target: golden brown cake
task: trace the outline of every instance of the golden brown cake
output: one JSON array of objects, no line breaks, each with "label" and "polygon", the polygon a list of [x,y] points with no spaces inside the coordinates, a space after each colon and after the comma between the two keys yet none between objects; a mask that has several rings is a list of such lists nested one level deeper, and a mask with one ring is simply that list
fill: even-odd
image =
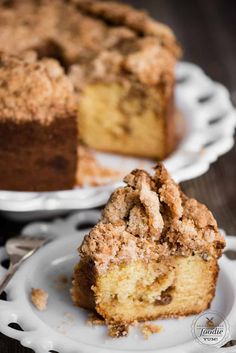
[{"label": "golden brown cake", "polygon": [[180,54],[180,50],[170,29],[163,25],[156,22],[143,12],[134,9],[127,5],[106,1],[76,0],[75,2],[79,10],[100,21],[100,45],[95,55],[72,66],[70,70],[70,75],[80,94],[79,115],[79,123],[82,140],[88,146],[104,151],[162,159],[174,148],[176,141],[174,137],[175,129],[174,113],[175,114],[173,94],[175,79],[175,67],[176,61]]},{"label": "golden brown cake", "polygon": [[80,132],[80,138],[85,145],[104,151],[162,159],[172,151],[176,144],[175,133],[175,107],[173,95],[175,80],[175,64],[180,55],[180,49],[171,30],[166,26],[155,21],[146,14],[127,5],[110,1],[90,0],[72,0],[68,1],[58,0],[51,1],[47,0],[14,0],[5,2],[0,9],[0,49],[8,53],[15,53],[25,56],[29,55],[32,50],[37,52],[39,57],[53,57],[59,60],[65,67],[73,83],[78,95],[79,105],[78,121]]},{"label": "golden brown cake", "polygon": [[72,84],[57,61],[50,59],[39,61],[27,61],[11,55],[0,53],[0,189],[28,191],[46,191],[68,189],[73,188],[75,184],[77,164],[77,124],[76,105],[74,97]]},{"label": "golden brown cake", "polygon": [[218,230],[216,222],[212,214],[205,206],[194,199],[189,198],[184,194],[170,177],[162,164],[157,164],[153,177],[143,170],[134,170],[124,180],[127,185],[116,190],[111,196],[104,210],[102,218],[85,238],[79,250],[80,260],[75,268],[72,295],[75,305],[95,311],[103,317],[109,325],[113,324],[124,327],[136,321],[142,321],[168,317],[176,317],[199,313],[209,307],[214,296],[218,272],[217,260],[221,255],[225,242]]}]

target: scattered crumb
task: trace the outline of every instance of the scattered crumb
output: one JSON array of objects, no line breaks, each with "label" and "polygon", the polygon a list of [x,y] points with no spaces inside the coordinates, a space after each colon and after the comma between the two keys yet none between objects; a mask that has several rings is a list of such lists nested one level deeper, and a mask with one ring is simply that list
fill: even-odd
[{"label": "scattered crumb", "polygon": [[133,324],[129,324],[133,327],[137,327],[139,324],[140,323],[136,320],[131,323]]},{"label": "scattered crumb", "polygon": [[75,317],[72,313],[68,312],[65,312],[64,314],[65,320],[66,318],[67,323],[73,323],[75,321]]},{"label": "scattered crumb", "polygon": [[59,281],[64,284],[67,284],[68,283],[68,279],[66,274],[62,274],[58,276],[58,281]]},{"label": "scattered crumb", "polygon": [[87,319],[86,323],[88,326],[101,325],[105,325],[105,320],[100,316],[96,313],[89,313],[88,317],[88,321]]},{"label": "scattered crumb", "polygon": [[69,280],[66,274],[61,274],[59,275],[54,279],[55,287],[57,290],[64,290],[66,289],[69,282]]},{"label": "scattered crumb", "polygon": [[111,337],[115,338],[124,337],[128,335],[129,331],[129,325],[113,323],[114,324],[108,324],[108,335]]},{"label": "scattered crumb", "polygon": [[31,293],[31,300],[33,304],[38,310],[42,311],[46,310],[47,306],[48,295],[43,289],[37,288],[32,288]]},{"label": "scattered crumb", "polygon": [[[129,325],[114,323],[108,323],[107,325],[108,331],[108,335],[113,338],[125,337],[128,336],[130,326],[135,327],[139,326],[141,331],[144,336],[146,340],[153,334],[162,332],[162,326],[147,322],[142,324],[136,321]],[[95,312],[93,312],[88,314],[88,318],[86,322],[87,326],[97,326],[106,325],[106,321],[98,314]]]},{"label": "scattered crumb", "polygon": [[79,166],[76,179],[77,180],[76,184],[79,186],[89,185],[90,186],[99,186],[107,184],[113,181],[121,180],[127,172],[123,172],[110,168],[103,167],[95,158],[92,151],[84,146],[80,146],[78,150]]},{"label": "scattered crumb", "polygon": [[162,326],[158,325],[157,325],[150,323],[146,322],[148,323],[144,323],[141,327],[141,331],[144,336],[144,337],[146,340],[150,337],[149,336],[155,333],[160,333],[162,330]]},{"label": "scattered crumb", "polygon": [[74,325],[75,323],[75,315],[73,313],[69,312],[64,312],[63,315],[63,319],[61,320],[60,321],[56,327],[56,330],[61,333],[65,335],[66,335],[70,327]]}]

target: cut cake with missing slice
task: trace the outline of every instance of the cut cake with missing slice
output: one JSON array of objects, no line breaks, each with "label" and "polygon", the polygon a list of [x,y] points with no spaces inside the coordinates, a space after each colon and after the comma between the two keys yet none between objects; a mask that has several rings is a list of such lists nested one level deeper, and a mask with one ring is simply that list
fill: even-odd
[{"label": "cut cake with missing slice", "polygon": [[174,95],[176,75],[175,70],[176,63],[181,55],[181,50],[173,32],[169,27],[153,19],[146,13],[124,3],[96,0],[61,0],[47,1],[25,0],[0,2],[0,51],[10,54],[25,56],[35,50],[40,58],[50,57],[60,61],[72,81],[78,97],[78,123],[80,134],[79,139],[88,147],[103,151],[135,156],[147,157],[162,160],[175,149],[178,139],[176,112]]},{"label": "cut cake with missing slice", "polygon": [[94,310],[104,318],[109,325],[113,324],[126,326],[136,321],[142,321],[168,317],[177,317],[200,313],[209,307],[214,296],[218,272],[217,260],[220,256],[225,245],[224,239],[218,230],[216,221],[207,207],[195,200],[187,197],[170,177],[161,163],[156,166],[153,177],[143,170],[134,170],[125,178],[126,186],[118,188],[112,195],[104,210],[102,218],[85,238],[79,250],[80,256],[80,262],[75,266],[72,295],[75,305],[85,308]]}]

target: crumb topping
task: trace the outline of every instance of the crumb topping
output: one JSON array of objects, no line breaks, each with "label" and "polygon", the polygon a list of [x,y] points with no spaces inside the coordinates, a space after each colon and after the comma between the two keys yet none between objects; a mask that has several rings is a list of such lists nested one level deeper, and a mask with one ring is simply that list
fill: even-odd
[{"label": "crumb topping", "polygon": [[167,171],[164,167],[159,164],[156,166],[155,171],[154,179],[158,189],[159,197],[161,202],[167,206],[169,212],[173,218],[178,218],[178,219],[182,217],[183,211],[182,199],[180,190],[176,183],[171,179]]},{"label": "crumb topping", "polygon": [[69,280],[66,274],[62,273],[60,274],[55,278],[54,279],[54,285],[57,290],[61,291],[66,290],[69,282]]},{"label": "crumb topping", "polygon": [[43,311],[46,310],[47,306],[48,295],[43,289],[39,288],[32,288],[31,293],[31,300],[34,305],[39,311]]},{"label": "crumb topping", "polygon": [[[136,187],[139,193],[139,199],[145,210],[144,214],[146,214],[149,220],[148,224],[149,232],[155,234],[161,233],[163,228],[164,224],[162,216],[160,212],[160,204],[159,199],[156,193],[151,188],[152,181],[146,173],[135,171],[133,175],[135,180],[137,179]],[[128,185],[133,186],[129,184],[131,183],[128,176],[125,180],[127,181]],[[136,212],[133,212],[134,214],[140,210],[142,213],[142,208],[139,207],[138,210],[136,207]]]},{"label": "crumb topping", "polygon": [[87,0],[72,0],[68,1],[60,0],[51,1],[47,0],[38,1],[34,0],[13,1],[7,6],[2,5],[0,9],[0,49],[8,53],[16,53],[25,56],[30,55],[34,49],[40,57],[58,57],[69,69],[69,76],[79,92],[86,82],[94,82],[101,78],[107,81],[124,78],[127,74],[145,85],[155,85],[160,82],[169,85],[173,84],[173,78],[175,62],[181,56],[181,51],[171,30],[166,26],[152,19],[144,12],[127,5],[111,1]]},{"label": "crumb topping", "polygon": [[112,194],[103,212],[102,220],[90,231],[79,250],[82,260],[93,259],[97,272],[104,272],[110,263],[117,264],[140,259],[148,261],[152,259],[157,261],[173,255],[180,256],[190,256],[198,253],[206,260],[213,257],[219,257],[225,244],[223,237],[218,231],[217,224],[212,214],[206,206],[193,199],[189,198],[181,192],[177,184],[171,179],[161,162],[156,167],[153,177],[143,170],[135,170],[123,179],[128,186],[119,188]]},{"label": "crumb topping", "polygon": [[11,119],[17,122],[22,121],[29,121],[36,120],[42,123],[49,123],[55,118],[67,117],[68,115],[74,114],[75,109],[72,84],[64,74],[62,67],[54,59],[47,59],[40,61],[27,61],[11,55],[0,53],[0,119],[3,120]]},{"label": "crumb topping", "polygon": [[120,25],[125,26],[131,29],[137,33],[143,36],[153,36],[157,38],[162,44],[162,45],[167,47],[178,57],[180,53],[180,49],[177,44],[173,33],[169,27],[150,18],[148,14],[144,11],[139,10],[132,7],[126,4],[113,1],[112,2],[108,1],[80,0],[73,0],[79,9],[84,11],[90,14],[101,18],[116,25]]}]

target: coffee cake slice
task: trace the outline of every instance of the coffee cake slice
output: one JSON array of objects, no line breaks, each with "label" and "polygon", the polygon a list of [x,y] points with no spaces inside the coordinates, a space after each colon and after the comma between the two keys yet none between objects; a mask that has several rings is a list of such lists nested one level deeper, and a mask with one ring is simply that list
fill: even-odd
[{"label": "coffee cake slice", "polygon": [[49,191],[73,188],[75,184],[77,165],[77,128],[76,105],[74,99],[72,84],[65,75],[61,66],[54,59],[36,60],[35,58],[21,59],[15,56],[0,53],[0,183],[0,189],[5,190],[28,191]]},{"label": "coffee cake slice", "polygon": [[151,320],[159,318],[184,316],[199,313],[209,307],[214,296],[218,272],[217,260],[220,256],[225,245],[224,239],[218,230],[216,222],[211,212],[204,205],[193,199],[187,197],[170,177],[162,164],[158,164],[155,169],[155,174],[152,176],[142,170],[135,170],[125,177],[126,186],[119,188],[113,193],[104,210],[102,218],[85,238],[79,250],[80,262],[75,266],[72,293],[72,297],[75,305],[89,309],[94,310],[104,318],[108,324],[112,323],[126,325],[138,321]]}]

